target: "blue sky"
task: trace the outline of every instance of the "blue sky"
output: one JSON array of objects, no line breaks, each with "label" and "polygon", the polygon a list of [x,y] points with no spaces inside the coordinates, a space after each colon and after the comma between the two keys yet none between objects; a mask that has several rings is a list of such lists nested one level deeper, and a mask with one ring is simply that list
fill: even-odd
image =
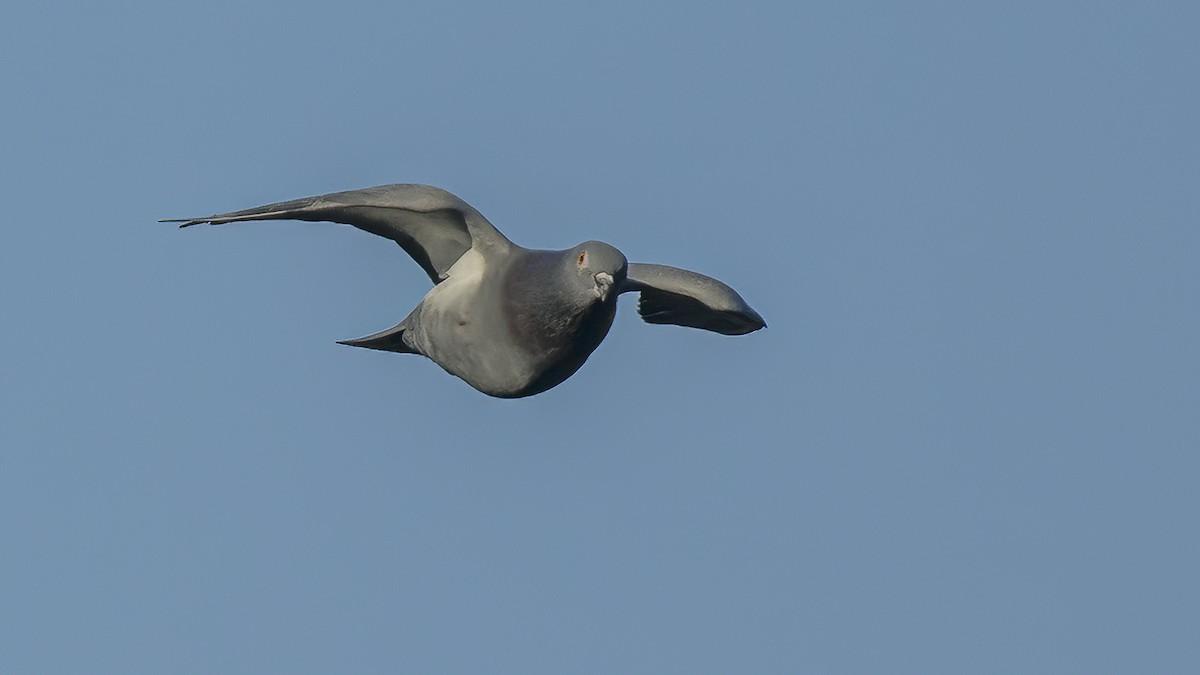
[{"label": "blue sky", "polygon": [[[1186,672],[1200,667],[1196,482],[1200,479],[1200,299],[1198,18],[1191,3],[668,4],[136,3],[9,6],[0,21],[0,176],[8,204],[0,234],[0,672],[547,672]],[[434,183],[464,197],[520,245],[553,249],[601,238],[635,261],[677,264],[731,283],[769,321],[769,329],[741,338],[641,323],[627,297],[607,340],[575,377],[544,395],[515,401],[489,399],[422,359],[335,345],[396,323],[428,290],[423,273],[393,244],[344,227],[278,223],[178,230],[154,221],[390,182]]]}]

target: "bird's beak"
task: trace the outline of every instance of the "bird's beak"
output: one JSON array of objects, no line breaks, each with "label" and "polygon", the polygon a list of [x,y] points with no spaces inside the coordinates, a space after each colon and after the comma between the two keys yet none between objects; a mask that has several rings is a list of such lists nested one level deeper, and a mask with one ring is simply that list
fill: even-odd
[{"label": "bird's beak", "polygon": [[606,300],[611,290],[614,283],[614,278],[608,272],[601,272],[594,275],[596,285],[595,290],[599,299],[602,301]]}]

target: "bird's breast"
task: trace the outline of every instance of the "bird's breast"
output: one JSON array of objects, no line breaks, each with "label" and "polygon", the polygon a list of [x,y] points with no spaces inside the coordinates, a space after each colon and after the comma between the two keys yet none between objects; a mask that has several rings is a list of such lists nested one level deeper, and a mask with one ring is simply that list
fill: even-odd
[{"label": "bird's breast", "polygon": [[521,395],[531,395],[552,388],[574,374],[603,340],[611,326],[615,313],[615,300],[607,302],[590,302],[585,305],[549,301],[511,308],[507,315],[510,319],[508,328],[514,341],[525,355],[535,375]]}]

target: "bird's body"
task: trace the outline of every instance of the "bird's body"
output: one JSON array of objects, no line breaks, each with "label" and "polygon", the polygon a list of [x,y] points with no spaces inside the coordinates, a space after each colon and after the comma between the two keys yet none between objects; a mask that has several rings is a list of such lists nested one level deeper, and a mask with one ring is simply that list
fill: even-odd
[{"label": "bird's body", "polygon": [[417,353],[426,356],[482,392],[499,397],[511,398],[537,394],[558,384],[578,370],[607,333],[615,314],[615,302],[598,303],[594,294],[547,293],[544,285],[536,282],[561,258],[554,252],[520,250],[506,265],[489,265],[484,256],[469,250],[448,271],[446,280],[434,286],[403,323],[403,343]]},{"label": "bird's body", "polygon": [[506,398],[529,396],[552,388],[575,373],[606,336],[615,315],[617,296],[624,291],[641,291],[639,310],[647,322],[685,324],[727,334],[744,334],[766,325],[733,289],[709,277],[665,266],[629,264],[620,250],[594,240],[564,251],[530,250],[513,244],[469,205],[444,190],[422,185],[392,185],[302,199],[182,222],[181,226],[249,220],[282,219],[342,222],[396,241],[426,270],[435,285],[408,317],[391,329],[342,344],[425,356],[485,394]]}]

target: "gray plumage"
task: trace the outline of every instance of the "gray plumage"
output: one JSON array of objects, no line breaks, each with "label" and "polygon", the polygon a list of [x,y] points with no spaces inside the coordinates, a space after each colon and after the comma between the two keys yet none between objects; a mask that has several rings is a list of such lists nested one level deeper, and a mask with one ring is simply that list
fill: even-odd
[{"label": "gray plumage", "polygon": [[761,317],[729,286],[701,274],[662,265],[628,263],[620,250],[593,240],[564,251],[529,250],[512,243],[473,207],[446,191],[431,186],[398,184],[316,196],[201,218],[160,221],[182,223],[180,227],[254,220],[326,221],[347,224],[396,242],[426,271],[434,285],[422,301],[398,326],[341,344],[425,356],[485,394],[507,398],[529,396],[553,388],[578,370],[607,334],[615,314],[617,295],[632,291],[640,292],[638,311],[645,321],[693,327],[736,336],[766,327]]}]

